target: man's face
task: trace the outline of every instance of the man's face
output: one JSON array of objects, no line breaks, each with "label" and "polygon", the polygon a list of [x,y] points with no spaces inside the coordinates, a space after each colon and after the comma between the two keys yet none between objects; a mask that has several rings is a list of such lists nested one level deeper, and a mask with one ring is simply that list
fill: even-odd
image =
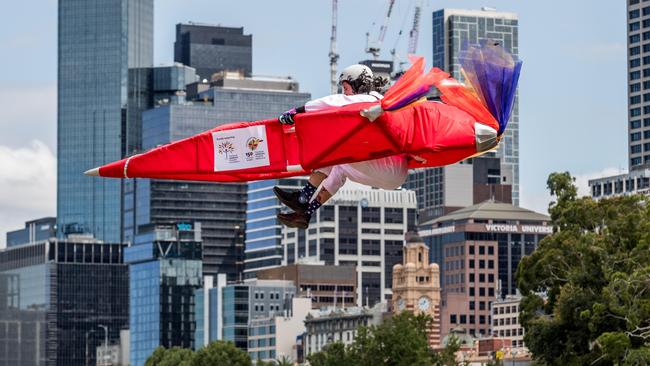
[{"label": "man's face", "polygon": [[355,94],[351,86],[347,81],[343,81],[342,83],[343,93],[345,95],[353,95]]}]

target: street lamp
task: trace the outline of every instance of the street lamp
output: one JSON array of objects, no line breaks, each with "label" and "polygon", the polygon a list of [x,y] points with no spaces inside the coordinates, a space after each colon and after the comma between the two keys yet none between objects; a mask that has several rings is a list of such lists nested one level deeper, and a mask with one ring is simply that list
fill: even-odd
[{"label": "street lamp", "polygon": [[107,354],[108,336],[108,327],[100,324],[100,325],[97,326],[104,329],[105,336],[104,347],[103,359],[102,361],[103,365],[105,363],[103,361],[105,360],[108,353]]}]

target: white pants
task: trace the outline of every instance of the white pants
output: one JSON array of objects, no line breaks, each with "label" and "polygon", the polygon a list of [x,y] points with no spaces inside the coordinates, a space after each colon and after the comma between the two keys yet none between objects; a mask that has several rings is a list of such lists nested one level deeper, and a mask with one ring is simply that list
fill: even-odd
[{"label": "white pants", "polygon": [[384,189],[396,189],[406,181],[408,170],[406,154],[402,154],[385,158],[339,165],[317,169],[317,171],[327,175],[327,177],[322,184],[323,188],[333,195],[344,185],[347,179],[361,184]]}]

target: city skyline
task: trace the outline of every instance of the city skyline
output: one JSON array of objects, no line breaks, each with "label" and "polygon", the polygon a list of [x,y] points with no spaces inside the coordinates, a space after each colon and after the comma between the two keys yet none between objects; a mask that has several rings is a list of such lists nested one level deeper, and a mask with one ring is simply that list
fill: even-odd
[{"label": "city skyline", "polygon": [[[518,13],[521,22],[520,55],[524,62],[521,86],[521,165],[522,207],[543,211],[548,200],[545,188],[546,175],[554,170],[571,170],[586,185],[586,176],[595,175],[607,167],[612,170],[625,166],[627,137],[621,125],[626,122],[625,71],[625,10],[615,4],[605,4],[594,10],[594,17],[573,18],[586,2],[563,3],[561,12],[554,11],[560,3],[522,4],[512,1],[493,1],[497,10]],[[0,47],[10,51],[11,56],[0,62],[4,70],[39,70],[35,72],[0,72],[0,122],[6,132],[0,138],[0,164],[3,168],[0,184],[3,189],[0,232],[19,229],[25,221],[54,214],[55,196],[52,184],[56,132],[56,35],[56,2],[50,1],[37,10],[21,4],[14,5],[6,14],[15,19],[28,12],[36,25],[28,31],[10,28],[14,19],[7,19],[0,40]],[[210,8],[205,1],[155,4],[154,64],[170,63],[173,58],[172,42],[176,23],[192,21],[244,28],[244,33],[254,35],[253,64],[257,74],[292,75],[301,83],[301,89],[317,96],[326,94],[328,89],[327,52],[329,44],[330,1],[307,4],[296,2],[283,2],[274,6],[256,3],[256,11],[247,12],[251,3],[221,4],[218,11],[204,11]],[[352,3],[341,2],[339,9],[339,66],[364,59],[365,31],[370,29],[376,35],[378,26],[371,27],[372,22],[379,23],[386,6],[371,6],[369,0]],[[457,2],[442,1],[429,5],[423,13],[419,53],[431,59],[431,13],[442,7],[477,9],[486,4],[476,1]],[[384,50],[394,47],[396,31],[402,23],[409,29],[408,3],[398,3],[389,28]],[[292,14],[290,23],[305,31],[297,32],[291,27],[278,27],[277,17],[286,13]],[[574,142],[586,130],[594,140],[609,143],[578,142],[580,149],[572,149]],[[557,21],[553,27],[537,20],[552,15]],[[576,88],[559,89],[568,76]],[[407,38],[403,35],[398,48],[406,49]],[[556,85],[548,76],[559,75]],[[4,247],[4,235],[0,235],[0,247]],[[589,87],[596,82],[601,88]],[[328,14],[316,18],[312,14]],[[295,49],[303,50],[297,57]]]}]

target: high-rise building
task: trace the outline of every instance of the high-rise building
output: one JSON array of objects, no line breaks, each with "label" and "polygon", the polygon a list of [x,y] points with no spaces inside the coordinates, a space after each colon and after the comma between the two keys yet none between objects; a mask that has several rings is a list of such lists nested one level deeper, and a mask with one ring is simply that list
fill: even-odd
[{"label": "high-rise building", "polygon": [[490,310],[493,300],[517,293],[515,274],[521,258],[532,253],[543,238],[552,233],[552,227],[548,216],[508,204],[496,202],[490,200],[455,211],[449,214],[421,224],[419,228],[419,234],[430,248],[431,261],[440,265],[440,282],[442,290],[441,325],[443,337],[454,328],[459,327],[472,336],[489,335],[489,329],[492,324]]},{"label": "high-rise building", "polygon": [[195,68],[201,80],[210,80],[213,74],[222,71],[240,71],[247,76],[252,75],[252,35],[245,35],[242,27],[237,28],[192,23],[188,24],[176,24],[176,40],[174,46],[174,61]]},{"label": "high-rise building", "polygon": [[[445,70],[458,80],[463,80],[459,58],[462,48],[468,44],[476,44],[483,40],[490,40],[498,42],[513,55],[518,55],[518,19],[516,14],[484,10],[478,11],[450,9],[441,9],[433,13],[433,66]],[[468,169],[462,165],[474,163],[472,158],[461,163],[439,168],[430,168],[411,171],[405,187],[416,190],[419,210],[427,209],[423,213],[424,219],[443,215],[456,209],[474,204],[472,186],[466,184],[461,191],[455,182],[470,179]],[[489,153],[485,156],[499,156],[501,165],[499,169],[498,184],[511,186],[511,200],[514,205],[519,205],[519,122],[518,97],[516,97],[509,124],[499,148],[496,153]],[[496,189],[501,191],[504,186]]]},{"label": "high-rise building", "polygon": [[129,264],[130,302],[130,364],[134,366],[142,366],[148,358],[158,346],[190,348],[195,348],[196,310],[195,291],[203,286],[201,242],[201,224],[178,223],[174,226],[151,225],[147,227],[141,227],[140,233],[136,236],[134,244],[126,249],[125,262]]},{"label": "high-rise building", "polygon": [[[247,189],[246,183],[221,183],[138,179],[125,181],[125,241],[132,241],[140,225],[155,224],[174,224],[180,222],[200,222],[202,226],[203,252],[203,269],[205,274],[216,277],[218,273],[226,273],[229,281],[239,280],[242,271]],[[190,101],[178,98],[143,113],[143,148],[147,149],[188,137],[226,123],[241,121],[251,121],[277,117],[282,112],[293,107],[302,105],[311,98],[309,93],[300,93],[298,82],[284,78],[247,78],[238,73],[223,73],[201,92],[191,96]],[[165,77],[166,80],[178,80],[173,77]],[[176,81],[173,87],[181,88]],[[154,69],[157,81],[159,73]],[[179,70],[176,75],[184,75]]]},{"label": "high-rise building", "polygon": [[90,363],[95,364],[95,349],[107,337],[110,342],[118,340],[121,329],[128,327],[129,305],[128,267],[123,263],[123,251],[125,246],[121,244],[110,244],[80,237],[71,237],[66,240],[51,239],[39,243],[17,246],[0,251],[0,366],[59,366],[82,366]]},{"label": "high-rise building", "polygon": [[305,333],[305,320],[312,308],[312,303],[310,298],[301,298],[295,297],[290,300],[291,304],[287,310],[283,312],[277,312],[265,317],[260,317],[250,320],[248,331],[248,353],[252,360],[261,360],[267,362],[271,362],[280,359],[284,359],[297,360],[296,347],[296,341],[298,337]]},{"label": "high-rise building", "polygon": [[60,0],[58,4],[58,109],[57,176],[57,215],[59,236],[82,232],[93,234],[96,238],[109,242],[121,242],[121,180],[100,179],[84,176],[84,171],[118,159],[139,149],[140,137],[140,111],[150,102],[146,92],[150,81],[149,69],[153,64],[153,0],[119,0],[108,3],[73,0]]},{"label": "high-rise building", "polygon": [[628,146],[629,166],[630,170],[642,169],[650,167],[650,103],[650,95],[646,94],[650,87],[650,71],[644,68],[650,61],[650,46],[641,43],[647,39],[648,33],[644,32],[650,24],[650,6],[644,2],[631,0],[627,2],[628,66],[628,95],[629,99],[628,108]]},{"label": "high-rise building", "polygon": [[646,29],[650,26],[650,5],[638,0],[629,0],[627,4],[627,31],[628,109],[627,129],[628,133],[628,160],[629,172],[610,176],[596,178],[589,181],[592,197],[596,199],[632,194],[650,194],[650,140],[650,69],[646,68],[650,63],[650,45],[642,44],[650,35]]},{"label": "high-rise building", "polygon": [[274,184],[284,189],[298,189],[306,180],[293,178],[249,183],[247,216],[245,278],[254,278],[257,271],[303,261],[322,262],[327,265],[346,266],[357,266],[357,305],[372,305],[390,298],[392,266],[397,263],[401,263],[405,232],[416,227],[416,205],[414,192],[403,190],[387,191],[360,186],[352,188],[344,187],[318,210],[307,230],[288,228],[278,222],[276,216],[282,207],[272,191]]},{"label": "high-rise building", "polygon": [[211,291],[221,291],[222,302],[216,312],[218,316],[222,317],[222,334],[218,335],[219,339],[233,342],[239,349],[248,350],[249,325],[253,319],[264,318],[281,314],[291,309],[292,300],[295,296],[296,290],[294,285],[291,281],[277,280],[261,280],[244,283],[228,285],[220,289],[215,289]]},{"label": "high-rise building", "polygon": [[6,239],[7,247],[9,247],[26,244],[34,243],[47,240],[47,239],[56,237],[56,218],[52,217],[46,217],[29,221],[25,223],[25,228],[13,231],[7,232]]}]

